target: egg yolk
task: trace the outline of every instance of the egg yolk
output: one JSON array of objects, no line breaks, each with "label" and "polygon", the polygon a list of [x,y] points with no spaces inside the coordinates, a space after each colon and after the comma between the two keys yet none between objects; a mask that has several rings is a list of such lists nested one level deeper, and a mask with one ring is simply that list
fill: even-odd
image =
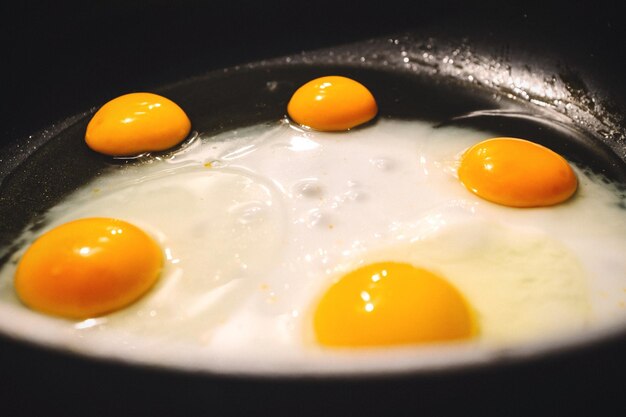
[{"label": "egg yolk", "polygon": [[161,271],[163,262],[162,251],[153,239],[136,226],[120,220],[105,218],[86,218],[64,224],[44,234],[31,245],[20,260],[16,271],[14,283],[19,298],[29,307],[49,314],[78,319],[96,316],[119,309],[135,301],[154,285]]},{"label": "egg yolk", "polygon": [[173,147],[186,138],[191,128],[190,120],[185,113],[177,104],[166,98],[152,93],[131,93],[116,98],[108,102],[97,111],[87,126],[85,141],[90,148],[97,152],[113,156],[131,156],[150,151],[162,151]]},{"label": "egg yolk", "polygon": [[288,113],[292,120],[301,125],[320,131],[344,131],[369,121],[375,117],[378,111],[376,102],[370,91],[360,83],[349,78],[338,76],[325,76],[311,81],[300,87],[293,95],[288,105]]},{"label": "egg yolk", "polygon": [[537,207],[554,205],[569,199],[577,189],[577,179],[575,173],[565,159],[548,148],[529,141],[513,138],[495,138],[478,143],[464,153],[458,171],[459,180],[471,191],[480,197],[492,202],[511,207]]},{"label": "egg yolk", "polygon": [[471,338],[475,333],[475,323],[468,304],[458,290],[445,280],[430,272],[408,264],[384,262],[362,267],[345,275],[324,294],[314,313],[314,332],[319,343],[326,346],[345,347],[355,347],[412,344],[458,340]]}]

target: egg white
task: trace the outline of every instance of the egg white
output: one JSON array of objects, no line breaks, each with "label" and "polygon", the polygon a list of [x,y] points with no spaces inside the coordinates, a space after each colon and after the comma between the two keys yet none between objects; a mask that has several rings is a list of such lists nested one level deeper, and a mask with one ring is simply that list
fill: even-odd
[{"label": "egg white", "polygon": [[[190,364],[223,370],[337,369],[337,361],[357,367],[372,367],[355,355],[318,348],[310,333],[310,315],[315,303],[332,282],[351,269],[375,261],[404,261],[430,269],[449,279],[464,294],[479,316],[480,338],[464,345],[474,357],[563,334],[581,334],[591,329],[626,322],[626,210],[620,207],[624,197],[612,186],[576,168],[581,187],[573,199],[558,206],[534,209],[513,209],[489,203],[469,193],[455,176],[459,153],[492,133],[449,127],[435,128],[424,122],[379,120],[375,125],[345,133],[322,133],[303,130],[284,122],[231,131],[212,137],[202,136],[175,153],[133,165],[117,167],[76,192],[48,212],[46,230],[76,218],[100,216],[120,218],[141,227],[157,239],[166,254],[166,266],[157,286],[138,302],[116,313],[79,322],[43,316],[22,307],[12,289],[12,276],[21,251],[0,272],[0,325],[5,331],[84,352],[99,353],[155,363]],[[438,363],[430,346],[409,349],[407,360],[415,366],[415,349],[432,363]],[[444,363],[460,359],[464,354],[458,351]]]}]

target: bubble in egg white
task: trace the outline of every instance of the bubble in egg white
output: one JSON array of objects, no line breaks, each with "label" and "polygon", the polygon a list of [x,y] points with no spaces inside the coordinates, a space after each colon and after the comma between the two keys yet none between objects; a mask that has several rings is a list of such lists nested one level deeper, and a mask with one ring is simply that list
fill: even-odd
[{"label": "bubble in egg white", "polygon": [[300,198],[320,198],[324,195],[324,191],[318,180],[315,178],[308,178],[296,182],[292,187],[293,193],[295,197]]}]

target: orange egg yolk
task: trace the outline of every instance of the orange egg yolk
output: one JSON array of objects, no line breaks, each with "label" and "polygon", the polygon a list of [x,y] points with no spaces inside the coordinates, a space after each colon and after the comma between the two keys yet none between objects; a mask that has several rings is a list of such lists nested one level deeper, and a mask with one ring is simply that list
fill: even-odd
[{"label": "orange egg yolk", "polygon": [[513,138],[495,138],[478,143],[464,153],[458,171],[459,180],[471,191],[480,197],[492,202],[511,207],[537,207],[554,205],[569,199],[577,190],[577,179],[575,173],[565,159],[548,148],[529,141]]},{"label": "orange egg yolk", "polygon": [[162,251],[155,241],[142,230],[124,221],[106,218],[86,218],[64,224],[44,234],[31,245],[20,260],[15,276],[15,288],[20,299],[31,308],[49,314],[78,319],[96,316],[117,310],[135,301],[152,287],[160,274],[163,262]]},{"label": "orange egg yolk", "polygon": [[288,105],[288,113],[292,120],[301,125],[320,131],[344,131],[367,122],[375,117],[378,110],[376,102],[370,91],[360,83],[349,78],[338,76],[325,76],[311,81],[300,87],[293,95]]},{"label": "orange egg yolk", "polygon": [[186,138],[191,128],[190,120],[185,113],[177,104],[166,98],[152,93],[131,93],[116,98],[108,102],[97,111],[87,126],[85,138],[87,144],[93,151],[113,156],[132,156],[151,151],[162,151],[173,147]]},{"label": "orange egg yolk", "polygon": [[475,334],[475,325],[473,316],[467,303],[458,290],[445,280],[430,272],[408,264],[384,262],[362,267],[345,275],[324,294],[314,313],[313,321],[315,335],[319,343],[326,346],[345,347],[355,347],[416,344],[468,339]]}]

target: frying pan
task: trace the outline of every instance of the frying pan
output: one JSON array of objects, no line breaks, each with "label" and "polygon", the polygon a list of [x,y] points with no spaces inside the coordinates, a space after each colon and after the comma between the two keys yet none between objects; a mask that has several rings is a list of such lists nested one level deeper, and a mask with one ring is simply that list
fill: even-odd
[{"label": "frying pan", "polygon": [[[535,8],[522,4],[426,2],[401,2],[372,6],[325,2],[307,5],[276,1],[250,4],[231,0],[228,4],[113,1],[105,5],[69,2],[62,5],[5,4],[4,96],[0,159],[0,240],[9,245],[23,227],[61,197],[104,169],[109,162],[87,151],[80,140],[90,114],[106,100],[130,91],[154,91],[167,93],[187,110],[197,130],[212,132],[282,117],[290,93],[300,83],[323,71],[355,76],[372,86],[386,117],[426,119],[501,129],[501,115],[481,115],[460,121],[453,116],[492,107],[498,99],[527,110],[538,111],[537,99],[489,81],[503,70],[543,80],[550,77],[581,113],[565,114],[557,108],[553,116],[579,117],[566,130],[530,119],[506,119],[507,127],[522,135],[537,137],[614,180],[626,184],[623,108],[626,103],[626,85],[620,77],[624,72],[623,28],[615,7],[548,3]],[[362,375],[229,375],[132,364],[124,361],[90,357],[0,334],[0,409],[3,415],[171,415],[383,415],[595,415],[609,409],[613,415],[625,412],[623,375],[626,370],[626,332],[618,332],[596,339],[536,355],[486,364],[424,371]],[[464,57],[493,62],[490,72],[470,71],[475,81],[462,83],[453,66],[435,68],[429,60],[402,67],[392,61],[404,52],[425,51],[429,45],[440,54],[460,50]],[[278,80],[278,88],[270,93],[265,83]]]}]

